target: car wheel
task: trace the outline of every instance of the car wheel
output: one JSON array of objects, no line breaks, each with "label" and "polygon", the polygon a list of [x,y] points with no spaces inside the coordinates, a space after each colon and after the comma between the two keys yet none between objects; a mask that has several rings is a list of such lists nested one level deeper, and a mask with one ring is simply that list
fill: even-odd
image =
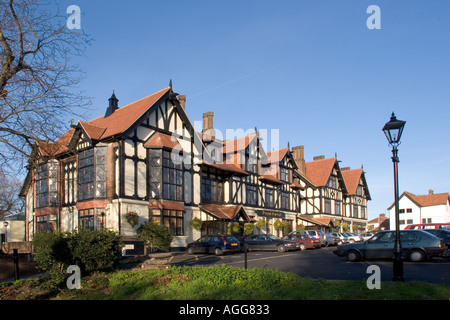
[{"label": "car wheel", "polygon": [[302,251],[306,250],[306,246],[304,244],[300,244],[300,250]]},{"label": "car wheel", "polygon": [[361,260],[361,256],[360,253],[354,250],[352,250],[347,252],[346,257],[347,261],[354,262]]},{"label": "car wheel", "polygon": [[223,254],[223,250],[220,248],[215,248],[214,250],[214,254],[217,256],[219,256]]},{"label": "car wheel", "polygon": [[187,252],[189,255],[193,255],[194,253],[194,249],[191,247],[190,246],[187,250]]},{"label": "car wheel", "polygon": [[422,250],[416,249],[415,250],[411,250],[408,255],[409,260],[415,262],[419,262],[424,260],[425,258],[425,254]]},{"label": "car wheel", "polygon": [[450,257],[450,249],[446,249],[442,254],[443,257]]},{"label": "car wheel", "polygon": [[284,245],[280,245],[277,247],[277,251],[280,252],[286,252],[286,247]]}]

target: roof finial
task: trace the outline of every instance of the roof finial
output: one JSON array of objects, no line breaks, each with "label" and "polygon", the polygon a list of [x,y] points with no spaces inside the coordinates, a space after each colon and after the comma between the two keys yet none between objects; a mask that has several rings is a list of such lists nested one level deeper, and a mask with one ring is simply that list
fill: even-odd
[{"label": "roof finial", "polygon": [[169,86],[172,90],[172,79],[170,79]]}]

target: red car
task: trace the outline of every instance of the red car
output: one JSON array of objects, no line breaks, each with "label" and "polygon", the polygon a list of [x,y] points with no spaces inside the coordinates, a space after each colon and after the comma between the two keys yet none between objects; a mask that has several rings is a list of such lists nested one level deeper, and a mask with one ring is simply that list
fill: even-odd
[{"label": "red car", "polygon": [[293,234],[283,237],[283,240],[287,240],[296,242],[300,244],[300,250],[303,250],[315,248],[320,248],[321,246],[320,240],[309,236],[305,234]]}]

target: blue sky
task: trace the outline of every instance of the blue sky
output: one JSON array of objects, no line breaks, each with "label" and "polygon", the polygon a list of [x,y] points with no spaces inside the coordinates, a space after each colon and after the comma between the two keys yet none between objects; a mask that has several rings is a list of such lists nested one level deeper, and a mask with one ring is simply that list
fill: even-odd
[{"label": "blue sky", "polygon": [[[171,78],[175,92],[187,95],[186,110],[192,121],[201,121],[203,112],[214,111],[214,127],[224,132],[228,129],[280,129],[280,147],[304,145],[306,162],[318,155],[333,157],[336,153],[343,167],[360,168],[363,164],[372,198],[368,206],[369,220],[384,212],[393,201],[393,172],[390,148],[381,129],[394,111],[399,119],[407,121],[399,151],[399,190],[425,195],[431,188],[436,193],[450,191],[449,105],[450,43],[450,2],[446,0],[383,1],[377,0],[298,0],[270,1],[266,0],[102,1],[58,1],[62,10],[72,4],[79,5],[82,14],[80,27],[95,40],[79,63],[85,71],[85,78],[80,87],[94,99],[89,119],[104,114],[113,89],[121,107],[168,86]],[[381,30],[369,30],[365,22],[371,15],[365,12],[370,5],[378,5],[381,10]]]}]

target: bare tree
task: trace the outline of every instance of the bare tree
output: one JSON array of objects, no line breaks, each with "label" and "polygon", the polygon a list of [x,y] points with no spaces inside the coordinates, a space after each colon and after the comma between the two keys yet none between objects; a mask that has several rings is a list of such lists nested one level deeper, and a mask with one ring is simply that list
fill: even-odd
[{"label": "bare tree", "polygon": [[0,169],[0,219],[6,215],[14,213],[19,212],[23,209],[24,203],[23,199],[19,198],[18,195],[21,189],[22,182],[17,176],[7,175]]},{"label": "bare tree", "polygon": [[60,14],[56,3],[47,3],[37,0],[0,0],[0,65],[1,69],[0,78],[0,166],[4,171],[13,172],[22,168],[36,141],[53,141],[66,131],[70,117],[82,110],[78,108],[90,104],[89,100],[77,87],[83,76],[81,68],[73,62],[75,56],[82,56],[90,42],[89,36],[82,30],[69,30],[66,26],[67,13]]}]

